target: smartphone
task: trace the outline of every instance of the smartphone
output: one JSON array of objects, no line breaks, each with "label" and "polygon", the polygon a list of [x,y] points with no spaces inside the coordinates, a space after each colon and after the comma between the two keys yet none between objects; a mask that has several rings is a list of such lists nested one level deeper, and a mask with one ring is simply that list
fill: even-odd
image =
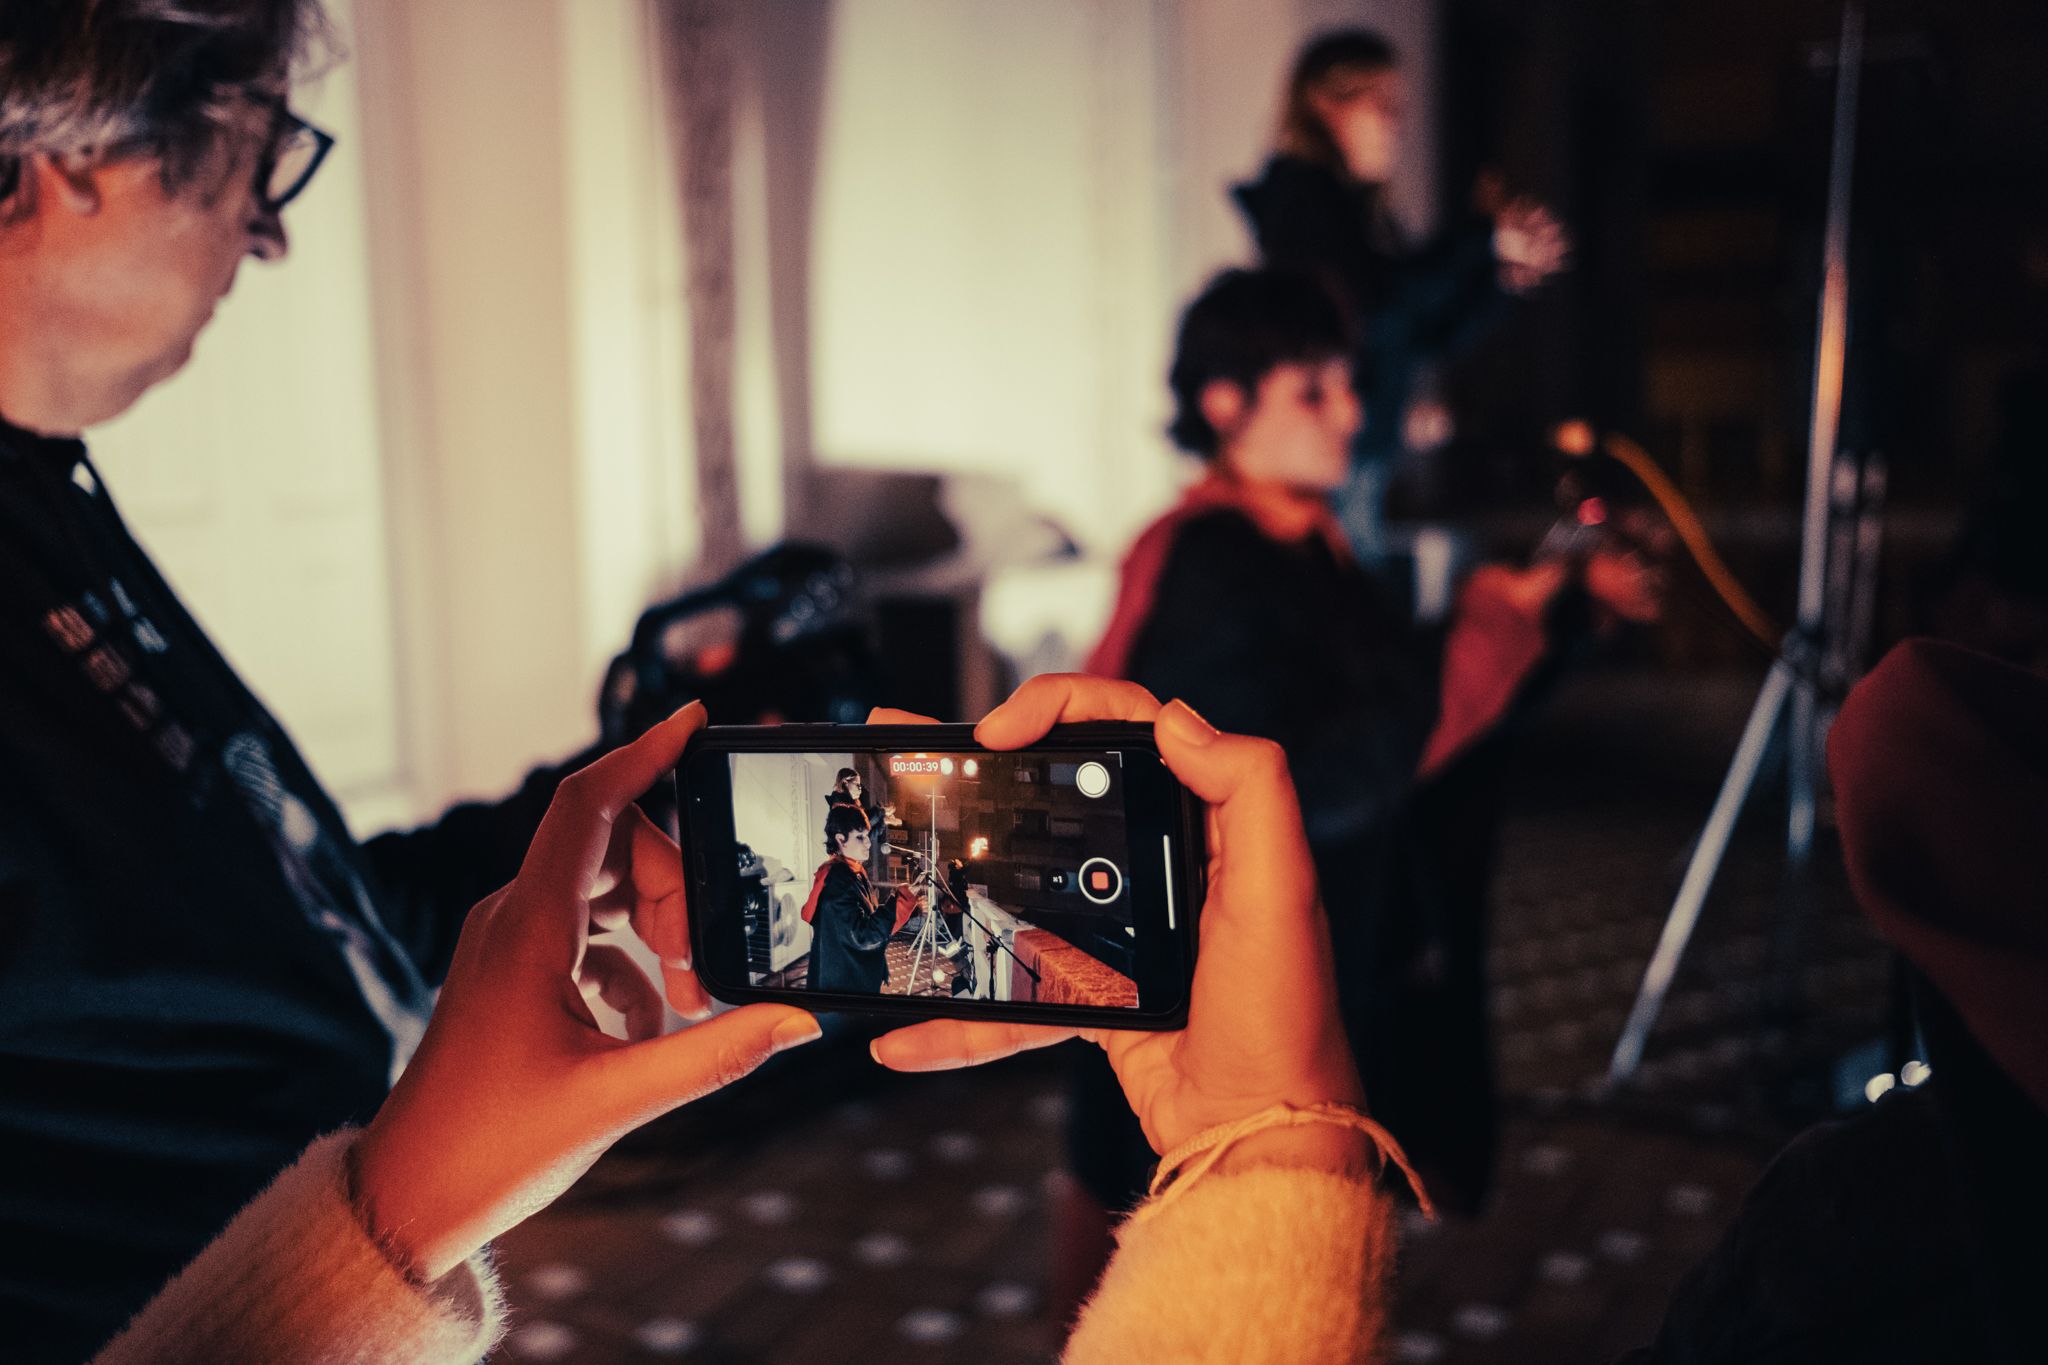
[{"label": "smartphone", "polygon": [[1138,1029],[1172,1029],[1185,1023],[1205,878],[1204,808],[1163,765],[1147,724],[1061,725],[1028,749],[993,752],[974,743],[971,725],[710,727],[693,738],[675,772],[696,974],[712,997],[732,1003],[774,999],[820,1009]]}]

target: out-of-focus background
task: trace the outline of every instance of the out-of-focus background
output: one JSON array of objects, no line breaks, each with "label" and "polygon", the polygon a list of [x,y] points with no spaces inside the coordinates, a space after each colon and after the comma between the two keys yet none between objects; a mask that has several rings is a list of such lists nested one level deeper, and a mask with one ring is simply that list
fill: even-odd
[{"label": "out-of-focus background", "polygon": [[[1409,85],[1408,130],[1392,201],[1413,232],[1464,213],[1482,171],[1550,203],[1575,237],[1574,268],[1427,388],[1450,418],[1408,452],[1393,514],[1459,560],[1529,550],[1556,516],[1553,425],[1579,417],[1637,437],[1692,500],[1735,571],[1774,615],[1792,615],[1840,0],[330,0],[346,55],[301,102],[341,145],[289,219],[291,258],[248,270],[188,371],[94,441],[113,491],[150,550],[367,834],[491,793],[592,740],[600,679],[644,612],[789,539],[843,554],[886,700],[973,717],[1021,674],[1074,665],[1102,630],[1122,549],[1190,473],[1164,440],[1164,369],[1176,309],[1214,270],[1252,256],[1225,189],[1264,162],[1289,61],[1316,29],[1366,23],[1394,39]],[[1781,817],[1771,768],[1634,1093],[1617,1101],[1594,1086],[1765,662],[1681,566],[1666,619],[1579,669],[1528,735],[1508,790],[1493,962],[1497,1046],[1511,1105],[1499,1197],[1485,1218],[1417,1234],[1402,1278],[1400,1360],[1598,1360],[1645,1338],[1678,1271],[1710,1243],[1766,1155],[1801,1123],[1861,1100],[1893,1004],[1887,966],[1824,865],[1799,967],[1807,1005],[1791,1032],[1759,1023],[1759,983],[1774,950]],[[1042,1318],[1047,1173],[1058,1163],[1058,1069],[1041,1058],[939,1083],[880,1082],[856,1049],[637,1140],[505,1248],[522,1322],[504,1353],[512,1360],[1045,1360],[1059,1337]],[[2040,658],[2048,621],[2022,527],[2040,493],[2048,302],[2048,26],[2035,0],[1872,0],[1860,121],[1845,447],[1888,462],[1873,642],[1928,628]]]}]

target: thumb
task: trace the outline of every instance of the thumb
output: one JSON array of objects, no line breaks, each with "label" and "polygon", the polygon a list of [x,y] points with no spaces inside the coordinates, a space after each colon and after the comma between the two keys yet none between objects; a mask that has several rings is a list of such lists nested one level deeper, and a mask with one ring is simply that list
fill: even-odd
[{"label": "thumb", "polygon": [[761,1003],[744,1006],[672,1034],[619,1048],[606,1056],[607,1087],[614,1102],[627,1111],[634,1126],[719,1089],[751,1073],[774,1054],[812,1041],[822,1035],[818,1021],[808,1012],[797,1007]]},{"label": "thumb", "polygon": [[1279,746],[1267,740],[1219,732],[1184,702],[1176,700],[1161,710],[1155,730],[1163,760],[1176,777],[1211,807],[1212,859],[1220,856],[1225,874],[1235,887],[1261,889],[1265,899],[1313,899],[1312,863],[1287,762]]}]

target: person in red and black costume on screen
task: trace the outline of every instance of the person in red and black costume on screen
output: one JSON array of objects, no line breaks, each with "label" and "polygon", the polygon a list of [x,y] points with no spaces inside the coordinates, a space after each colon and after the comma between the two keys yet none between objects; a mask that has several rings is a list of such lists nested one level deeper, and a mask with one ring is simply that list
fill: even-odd
[{"label": "person in red and black costume on screen", "polygon": [[885,944],[905,924],[918,903],[910,886],[899,886],[888,903],[878,895],[866,866],[874,849],[868,818],[857,805],[833,803],[824,824],[825,845],[830,856],[817,870],[801,917],[814,929],[807,982],[811,989],[879,994],[889,980]]},{"label": "person in red and black costume on screen", "polygon": [[[1186,309],[1169,380],[1178,410],[1170,435],[1207,467],[1177,505],[1138,538],[1124,565],[1119,602],[1087,670],[1186,700],[1219,726],[1277,741],[1285,750],[1301,800],[1336,950],[1345,1019],[1375,1113],[1397,1129],[1445,1204],[1472,1207],[1482,1199],[1492,1166],[1493,1086],[1484,1007],[1483,880],[1474,885],[1465,856],[1435,852],[1471,839],[1437,839],[1431,821],[1456,833],[1460,821],[1419,808],[1426,787],[1471,772],[1485,797],[1498,782],[1478,751],[1525,690],[1569,617],[1608,609],[1641,620],[1656,614],[1651,571],[1618,553],[1520,568],[1487,564],[1466,580],[1445,636],[1418,633],[1351,556],[1330,504],[1348,469],[1348,445],[1362,417],[1350,370],[1350,332],[1338,303],[1310,276],[1271,270],[1230,270],[1217,277]],[[1075,1173],[1107,1212],[1126,1207],[1142,1187],[1146,1149],[1113,1093],[1084,1079],[1077,1093]]]}]

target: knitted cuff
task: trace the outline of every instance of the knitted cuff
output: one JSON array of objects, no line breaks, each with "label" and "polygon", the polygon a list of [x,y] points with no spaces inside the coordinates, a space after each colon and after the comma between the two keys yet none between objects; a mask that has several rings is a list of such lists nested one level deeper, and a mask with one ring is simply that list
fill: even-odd
[{"label": "knitted cuff", "polygon": [[238,1360],[313,1362],[376,1361],[399,1365],[435,1365],[475,1361],[491,1349],[504,1329],[503,1299],[483,1253],[426,1287],[412,1284],[371,1239],[347,1199],[344,1164],[355,1131],[343,1130],[318,1140],[253,1201],[96,1357],[94,1365],[177,1365]]},{"label": "knitted cuff", "polygon": [[1325,1172],[1287,1167],[1258,1167],[1209,1177],[1193,1184],[1156,1217],[1135,1216],[1121,1225],[1118,1249],[1062,1354],[1062,1365],[1120,1365],[1132,1361],[1172,1361],[1179,1365],[1327,1365],[1371,1359],[1386,1329],[1386,1297],[1396,1241],[1392,1200],[1369,1182]]},{"label": "knitted cuff", "polygon": [[1370,1138],[1378,1151],[1382,1171],[1389,1163],[1402,1171],[1424,1215],[1434,1220],[1436,1212],[1419,1176],[1396,1139],[1378,1122],[1351,1106],[1333,1103],[1298,1106],[1283,1102],[1231,1123],[1218,1125],[1199,1133],[1162,1157],[1148,1189],[1149,1200],[1133,1214],[1133,1218],[1154,1216],[1191,1183],[1214,1167],[1229,1149],[1244,1138],[1262,1131],[1321,1123],[1360,1131]]}]

